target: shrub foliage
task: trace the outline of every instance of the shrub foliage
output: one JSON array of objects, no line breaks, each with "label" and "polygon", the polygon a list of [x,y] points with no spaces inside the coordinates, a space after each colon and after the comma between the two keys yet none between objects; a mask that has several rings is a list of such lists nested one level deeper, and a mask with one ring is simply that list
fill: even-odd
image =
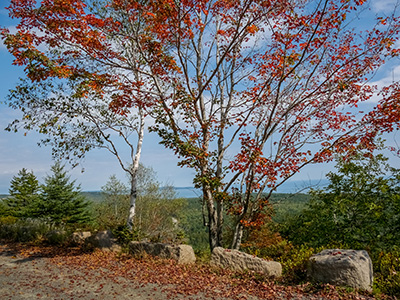
[{"label": "shrub foliage", "polygon": [[283,232],[293,242],[299,244],[304,243],[313,247],[317,247],[337,243],[343,244],[356,249],[366,249],[370,251],[389,250],[398,244],[400,237],[400,171],[389,166],[386,158],[380,155],[373,157],[359,155],[350,161],[339,159],[338,164],[338,173],[328,173],[330,183],[325,189],[312,191],[312,198],[307,208],[298,216],[289,221],[286,228]]}]

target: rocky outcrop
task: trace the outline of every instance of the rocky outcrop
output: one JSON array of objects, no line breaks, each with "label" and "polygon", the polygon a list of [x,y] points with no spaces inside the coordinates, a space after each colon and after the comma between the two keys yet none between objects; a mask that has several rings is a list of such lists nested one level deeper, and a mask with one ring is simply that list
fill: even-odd
[{"label": "rocky outcrop", "polygon": [[219,247],[215,247],[212,253],[210,265],[223,268],[229,268],[235,271],[243,271],[247,270],[266,275],[269,277],[280,277],[282,274],[282,265],[278,262],[265,260],[236,250],[232,250],[226,249]]},{"label": "rocky outcrop", "polygon": [[140,242],[134,241],[129,243],[129,250],[132,255],[140,255],[144,253],[149,254],[147,255],[155,256],[166,259],[172,259],[176,260],[180,264],[190,264],[194,263],[196,259],[193,249],[190,245],[174,245],[159,243]]},{"label": "rocky outcrop", "polygon": [[310,259],[308,267],[308,275],[310,279],[317,282],[328,283],[335,285],[352,287],[358,289],[370,291],[372,290],[373,273],[372,262],[367,252],[363,250],[353,250],[329,249],[312,256]]}]

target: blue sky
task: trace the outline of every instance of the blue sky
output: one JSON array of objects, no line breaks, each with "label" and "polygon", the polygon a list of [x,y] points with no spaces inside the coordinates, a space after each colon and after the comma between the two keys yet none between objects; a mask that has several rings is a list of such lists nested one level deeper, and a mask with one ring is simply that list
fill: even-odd
[{"label": "blue sky", "polygon": [[[8,192],[10,180],[23,168],[33,171],[40,181],[49,173],[50,167],[53,163],[50,149],[36,145],[40,138],[38,134],[29,131],[25,137],[23,132],[10,133],[3,130],[7,124],[19,116],[19,113],[0,103],[0,194]],[[192,185],[193,171],[183,168],[177,167],[177,160],[171,151],[158,144],[158,137],[154,134],[147,134],[145,137],[141,162],[147,166],[151,166],[157,172],[159,181],[180,187]],[[68,164],[67,167],[73,179],[80,184],[83,190],[88,191],[99,190],[107,181],[110,175],[116,174],[119,179],[126,181],[126,177],[114,156],[101,149],[89,152],[81,165],[72,170]],[[18,81],[18,77],[23,77],[23,69],[12,65],[12,57],[0,42],[0,102],[4,101],[9,89],[13,88]],[[312,182],[323,180],[326,173],[333,169],[332,165],[321,164],[307,167],[294,177],[291,187],[301,188]],[[394,74],[396,80],[400,80],[400,65],[400,61],[396,61],[387,69],[381,71],[377,80],[392,80]],[[373,0],[371,4],[372,11],[388,11],[394,7],[396,0]],[[0,6],[0,27],[14,27],[17,23],[10,19],[6,10]],[[390,145],[400,144],[400,133],[385,136]],[[393,166],[400,168],[400,158],[391,155],[390,159]],[[5,5],[10,1],[1,1]]]}]

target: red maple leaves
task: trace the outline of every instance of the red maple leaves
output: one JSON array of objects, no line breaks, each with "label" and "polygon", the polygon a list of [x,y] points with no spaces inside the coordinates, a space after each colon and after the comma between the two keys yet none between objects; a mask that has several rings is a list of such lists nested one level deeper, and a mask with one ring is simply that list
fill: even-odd
[{"label": "red maple leaves", "polygon": [[276,188],[307,164],[331,160],[334,153],[352,151],[359,147],[374,149],[374,140],[379,131],[392,130],[399,124],[398,88],[397,83],[381,90],[382,102],[370,113],[359,113],[355,108],[372,97],[377,88],[368,84],[373,72],[399,53],[396,43],[399,39],[400,21],[395,15],[377,18],[367,31],[357,32],[351,25],[352,14],[363,5],[364,1],[328,1],[315,2],[229,0],[197,1],[134,1],[112,0],[99,4],[79,0],[45,1],[13,0],[8,8],[12,17],[20,19],[16,34],[3,29],[2,36],[9,50],[15,57],[14,63],[25,67],[27,75],[32,81],[63,80],[75,83],[75,97],[84,97],[91,93],[110,98],[110,108],[123,113],[126,107],[137,106],[145,108],[148,114],[154,117],[156,124],[152,129],[160,135],[163,144],[175,151],[182,159],[181,164],[194,169],[196,173],[195,180],[203,189],[210,216],[218,210],[213,206],[223,207],[223,201],[214,198],[238,184],[242,185],[241,191],[249,196],[256,192],[260,196],[248,201],[258,214],[263,190]]}]

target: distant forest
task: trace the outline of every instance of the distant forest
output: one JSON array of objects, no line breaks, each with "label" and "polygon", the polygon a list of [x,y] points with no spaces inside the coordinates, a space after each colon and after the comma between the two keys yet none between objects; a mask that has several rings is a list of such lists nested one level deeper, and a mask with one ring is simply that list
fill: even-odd
[{"label": "distant forest", "polygon": [[[274,208],[275,215],[272,219],[276,222],[282,222],[285,216],[289,215],[293,215],[301,212],[301,211],[309,201],[311,197],[311,195],[303,193],[296,193],[292,194],[286,193],[275,193],[271,195],[270,201]],[[99,202],[103,200],[101,191],[94,191],[92,192],[81,192],[89,201],[95,202]],[[189,206],[196,209],[201,210],[201,203],[200,198],[194,197],[190,198],[186,198],[190,204]],[[5,195],[0,195],[4,197]]]}]

